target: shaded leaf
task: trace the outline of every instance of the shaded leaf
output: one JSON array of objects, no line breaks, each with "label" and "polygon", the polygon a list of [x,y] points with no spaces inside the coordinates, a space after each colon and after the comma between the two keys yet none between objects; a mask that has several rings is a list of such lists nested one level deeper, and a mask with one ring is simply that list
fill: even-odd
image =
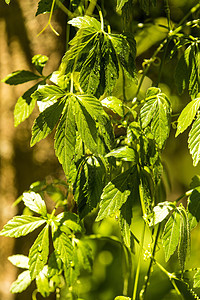
[{"label": "shaded leaf", "polygon": [[[40,14],[50,13],[49,12],[51,11],[52,3],[54,1],[49,0],[51,1],[47,0],[40,0],[38,3],[38,7],[37,9],[36,16]],[[54,8],[54,10],[58,7],[55,3]],[[61,3],[65,1],[63,0],[59,0]]]},{"label": "shaded leaf", "polygon": [[34,192],[31,192],[27,193],[23,193],[23,197],[22,199],[25,205],[31,210],[35,212],[44,216],[46,216],[47,212],[46,207],[46,205],[44,201],[41,197],[40,194]]},{"label": "shaded leaf", "polygon": [[139,0],[140,7],[148,14],[149,14],[150,8],[152,6],[156,6],[157,0]]},{"label": "shaded leaf", "polygon": [[124,115],[124,113],[123,104],[121,100],[113,96],[108,96],[110,97],[107,97],[102,100],[101,101],[102,105],[107,108],[112,110],[113,112],[118,114],[119,116],[123,117]]},{"label": "shaded leaf", "polygon": [[20,293],[24,291],[30,284],[32,280],[30,276],[30,272],[31,271],[27,270],[23,272],[18,276],[18,277],[16,281],[13,282],[10,288],[10,292],[13,293]]},{"label": "shaded leaf", "polygon": [[43,81],[35,85],[25,92],[18,100],[15,106],[14,113],[14,123],[15,127],[19,125],[22,122],[29,117],[35,107],[36,99],[32,99],[32,95],[37,89],[39,85],[43,83]]},{"label": "shaded leaf", "polygon": [[191,214],[196,218],[197,222],[199,222],[200,220],[200,187],[198,187],[194,189],[188,199],[188,209]]},{"label": "shaded leaf", "polygon": [[188,220],[188,217],[185,208],[181,205],[177,208],[179,211],[181,216],[180,231],[180,237],[178,247],[178,255],[179,261],[181,268],[182,272],[184,269],[185,263],[187,255],[190,253],[190,228]]},{"label": "shaded leaf", "polygon": [[21,70],[20,71],[16,71],[6,76],[6,77],[1,81],[10,85],[16,85],[41,78],[40,76],[33,73],[29,71]]},{"label": "shaded leaf", "polygon": [[57,102],[50,106],[42,112],[34,122],[34,124],[32,128],[32,136],[30,144],[32,146],[36,144],[38,142],[43,139],[50,133],[51,133],[54,128],[59,120],[61,114],[63,110],[65,103],[64,101],[60,101],[62,102]]},{"label": "shaded leaf", "polygon": [[172,278],[171,280],[176,287],[176,288],[180,293],[184,300],[198,300],[200,299],[196,293],[191,289],[190,288],[188,284],[189,283],[184,282],[184,281],[177,278]]},{"label": "shaded leaf", "polygon": [[103,191],[101,198],[100,204],[100,208],[96,221],[99,221],[106,217],[107,217],[117,212],[126,201],[131,192],[131,184],[137,175],[136,176],[137,171],[136,168],[132,168],[114,178],[113,180],[106,185]]},{"label": "shaded leaf", "polygon": [[31,278],[34,279],[42,270],[46,263],[48,258],[49,252],[49,225],[46,225],[40,233],[36,239],[34,243],[30,249],[29,254],[29,267]]},{"label": "shaded leaf", "polygon": [[125,4],[125,3],[129,1],[127,0],[117,0],[117,5],[116,10],[117,12],[121,10]]},{"label": "shaded leaf", "polygon": [[13,237],[18,238],[16,237],[24,236],[33,231],[40,226],[46,222],[47,221],[38,217],[28,216],[23,215],[21,216],[16,216],[14,217],[9,221],[8,222],[1,231],[0,234],[1,235],[9,237]]}]

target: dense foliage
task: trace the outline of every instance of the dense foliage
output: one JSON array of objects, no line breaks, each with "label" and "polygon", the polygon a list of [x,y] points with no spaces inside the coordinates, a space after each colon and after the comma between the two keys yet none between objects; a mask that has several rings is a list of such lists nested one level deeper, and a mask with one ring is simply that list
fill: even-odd
[{"label": "dense foliage", "polygon": [[[90,292],[86,295],[82,293],[77,281],[93,271],[94,243],[106,239],[111,242],[121,245],[123,254],[118,260],[118,264],[124,266],[122,296],[114,295],[115,300],[140,299],[151,299],[148,291],[155,265],[168,277],[171,284],[162,299],[199,299],[193,288],[200,288],[200,266],[190,270],[185,270],[186,260],[190,253],[191,232],[200,220],[200,177],[194,177],[189,189],[175,201],[166,201],[165,183],[164,176],[166,172],[161,156],[170,134],[170,128],[176,126],[176,136],[183,133],[189,126],[188,145],[195,167],[200,162],[200,60],[199,15],[200,5],[193,0],[187,14],[176,23],[171,21],[168,0],[159,1],[153,0],[118,0],[115,4],[110,2],[123,22],[124,31],[120,33],[110,27],[103,1],[70,1],[70,6],[65,6],[65,2],[60,0],[39,0],[37,14],[50,13],[48,25],[57,34],[51,23],[52,16],[55,9],[62,9],[68,16],[68,28],[74,27],[71,33],[75,33],[61,62],[59,69],[45,77],[42,73],[48,58],[43,55],[35,55],[32,60],[36,73],[24,70],[14,72],[3,79],[6,84],[15,85],[30,81],[37,82],[18,99],[14,111],[15,127],[31,115],[36,104],[40,112],[33,125],[30,145],[33,146],[53,132],[55,153],[66,175],[66,181],[57,180],[51,181],[35,182],[17,201],[23,201],[27,209],[25,214],[16,216],[7,223],[1,231],[0,235],[17,238],[28,234],[40,227],[39,233],[29,251],[28,256],[19,254],[9,257],[11,263],[24,270],[10,288],[12,293],[21,293],[35,280],[36,288],[32,296],[34,300],[39,292],[44,298],[55,292],[56,299],[90,299]],[[163,7],[167,22],[159,25],[163,28],[164,35],[153,50],[151,58],[143,58],[142,69],[138,71],[139,63],[135,63],[137,48],[135,36],[143,30],[151,40],[151,33],[146,30],[149,26],[151,11],[159,4]],[[170,96],[162,88],[160,84],[166,63],[177,64],[173,75],[177,88],[177,93],[186,95],[188,102],[184,108],[176,114]],[[108,218],[114,220],[120,230],[115,236],[94,233],[94,224]],[[179,267],[160,262],[156,252],[164,250],[166,263],[178,255]],[[141,286],[139,279],[143,255],[149,263]],[[133,9],[143,10],[144,23],[133,20]],[[154,69],[151,86],[145,88],[143,85],[152,68]],[[139,216],[143,225],[142,233],[135,231],[135,219]],[[46,204],[50,197],[54,204],[54,209],[48,212]],[[188,275],[191,271],[194,281],[188,281]],[[95,299],[110,300],[105,297],[100,299],[96,294]],[[151,239],[148,247],[145,240]]]}]

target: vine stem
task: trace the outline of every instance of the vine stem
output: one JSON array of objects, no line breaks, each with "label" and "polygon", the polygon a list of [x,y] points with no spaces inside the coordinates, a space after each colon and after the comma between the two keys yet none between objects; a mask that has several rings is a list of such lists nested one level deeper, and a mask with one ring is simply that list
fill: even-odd
[{"label": "vine stem", "polygon": [[141,259],[144,243],[145,232],[146,226],[145,222],[144,221],[144,226],[143,230],[142,235],[140,246],[139,253],[138,263],[135,277],[134,286],[132,299],[135,300],[136,300],[138,286],[139,276],[141,263]]},{"label": "vine stem", "polygon": [[154,62],[157,55],[162,49],[170,40],[174,36],[180,31],[182,30],[183,26],[183,24],[187,19],[190,15],[190,14],[195,13],[199,8],[200,10],[200,3],[198,3],[198,4],[190,9],[190,10],[179,23],[176,29],[172,30],[171,29],[169,33],[167,36],[164,40],[155,51],[153,55],[149,60],[147,66],[143,72],[142,76],[139,83],[136,94],[136,98],[138,96],[140,89],[146,75],[147,74],[152,63]]},{"label": "vine stem", "polygon": [[48,22],[44,28],[37,34],[37,37],[45,31],[48,26],[49,26],[56,35],[59,36],[59,34],[53,27],[51,23],[52,15],[53,15],[53,11],[55,4],[56,0],[53,0],[52,4],[49,18]]},{"label": "vine stem", "polygon": [[145,299],[146,292],[148,285],[152,269],[153,264],[155,260],[155,254],[158,240],[161,227],[161,224],[159,224],[156,235],[153,247],[152,256],[151,254],[150,262],[146,277],[145,283],[141,292],[142,292],[142,294],[143,298],[141,299]]}]

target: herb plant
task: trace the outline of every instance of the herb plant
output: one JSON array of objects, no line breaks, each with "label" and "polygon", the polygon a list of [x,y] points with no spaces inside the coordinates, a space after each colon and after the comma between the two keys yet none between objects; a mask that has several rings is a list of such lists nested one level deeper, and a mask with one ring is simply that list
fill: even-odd
[{"label": "herb plant", "polygon": [[[103,1],[79,1],[71,0],[68,7],[63,0],[39,0],[37,14],[49,13],[49,22],[42,32],[49,26],[55,34],[58,34],[50,23],[55,9],[62,9],[68,16],[68,29],[73,28],[74,36],[68,43],[67,50],[58,69],[47,76],[42,75],[48,57],[39,54],[33,57],[32,62],[35,67],[35,73],[24,70],[14,72],[3,79],[6,84],[15,85],[30,81],[37,82],[17,100],[14,112],[15,127],[31,115],[36,104],[40,112],[32,127],[31,148],[54,131],[54,143],[55,153],[66,176],[66,181],[56,179],[50,183],[46,181],[33,183],[30,187],[19,199],[29,209],[29,213],[16,216],[7,223],[1,231],[0,235],[17,238],[28,234],[40,227],[39,233],[29,251],[28,256],[19,254],[9,257],[10,262],[20,268],[25,269],[11,286],[11,293],[21,293],[35,280],[36,286],[32,299],[39,293],[45,298],[54,293],[57,299],[84,299],[77,286],[78,278],[93,271],[93,259],[92,242],[104,239],[121,245],[124,256],[118,259],[120,264],[125,264],[124,286],[119,296],[115,295],[115,300],[151,299],[148,291],[155,266],[167,276],[174,294],[173,299],[200,299],[193,288],[200,288],[200,268],[188,270],[184,267],[190,252],[191,232],[200,220],[200,180],[198,176],[193,178],[190,188],[174,201],[166,200],[164,175],[165,171],[162,154],[170,134],[171,127],[176,128],[176,137],[190,127],[188,138],[188,146],[195,167],[200,162],[200,73],[199,2],[191,1],[191,6],[186,15],[178,23],[172,22],[168,0],[157,1],[153,0],[119,0],[111,2],[123,24],[123,32],[113,31],[106,17],[106,11]],[[136,60],[137,47],[135,35],[149,25],[152,10],[158,3],[163,7],[167,23],[162,25],[165,37],[154,46],[151,58],[144,58],[141,64]],[[178,114],[174,114],[172,102],[169,95],[163,91],[160,85],[166,62],[176,64],[173,75],[177,87],[176,93],[187,97],[188,102]],[[93,233],[92,229],[95,224],[108,218],[113,218],[121,233],[113,237]],[[158,252],[164,250],[166,263],[171,261],[171,257],[177,255],[180,267],[168,268],[169,264],[159,261]],[[142,260],[145,254],[148,265],[146,273],[141,285],[139,280]],[[133,9],[143,10],[144,20],[143,24],[133,20]],[[140,216],[143,227],[141,235],[135,231],[135,214]],[[49,212],[45,203],[50,196],[54,202],[54,209]],[[153,76],[151,86],[144,88],[143,84],[148,76]],[[151,239],[150,248],[145,245],[147,236]],[[187,281],[190,271],[194,280]]]}]

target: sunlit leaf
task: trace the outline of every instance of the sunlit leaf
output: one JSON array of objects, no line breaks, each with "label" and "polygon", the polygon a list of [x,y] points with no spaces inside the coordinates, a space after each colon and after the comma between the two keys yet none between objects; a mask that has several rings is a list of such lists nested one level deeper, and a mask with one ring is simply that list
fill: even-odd
[{"label": "sunlit leaf", "polygon": [[13,255],[8,257],[8,260],[14,265],[19,268],[29,269],[29,258],[27,256],[19,254],[15,255]]},{"label": "sunlit leaf", "polygon": [[45,216],[47,214],[46,205],[44,201],[41,197],[40,194],[33,192],[25,193],[23,193],[23,197],[22,199],[25,205],[31,210],[37,213]]},{"label": "sunlit leaf", "polygon": [[189,146],[190,154],[192,155],[193,163],[194,166],[198,166],[197,165],[200,159],[200,115],[198,115],[192,126],[192,127],[189,133],[188,146]]},{"label": "sunlit leaf", "polygon": [[36,239],[34,243],[30,249],[29,254],[29,267],[31,278],[34,279],[42,270],[47,261],[49,252],[49,227],[47,224],[40,233]]},{"label": "sunlit leaf", "polygon": [[0,233],[0,235],[18,238],[16,237],[24,236],[33,231],[40,226],[46,222],[47,221],[38,217],[36,217],[23,215],[21,216],[16,216],[11,219],[3,228]]},{"label": "sunlit leaf", "polygon": [[10,288],[10,292],[13,293],[20,293],[24,291],[31,283],[32,280],[30,275],[30,271],[28,270],[27,270],[23,272],[18,276],[17,280],[13,282]]}]

